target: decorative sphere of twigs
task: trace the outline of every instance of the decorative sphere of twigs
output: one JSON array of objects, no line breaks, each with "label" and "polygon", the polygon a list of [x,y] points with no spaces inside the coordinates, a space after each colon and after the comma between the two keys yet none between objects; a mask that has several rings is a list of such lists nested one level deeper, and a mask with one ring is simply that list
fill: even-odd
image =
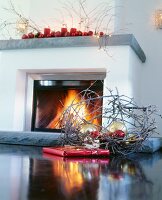
[{"label": "decorative sphere of twigs", "polygon": [[[155,120],[152,116],[157,112],[155,106],[140,107],[135,103],[133,99],[123,95],[119,95],[117,91],[114,95],[112,91],[108,90],[107,95],[103,96],[99,96],[96,92],[93,91],[89,88],[79,93],[68,108],[64,112],[60,120],[61,128],[63,131],[62,136],[62,140],[64,144],[77,145],[85,145],[85,139],[90,138],[91,144],[96,138],[100,140],[100,147],[111,150],[111,152],[115,153],[126,154],[131,153],[137,151],[141,148],[142,142],[153,133],[156,129],[156,124]],[[93,149],[93,143],[92,146]]]}]

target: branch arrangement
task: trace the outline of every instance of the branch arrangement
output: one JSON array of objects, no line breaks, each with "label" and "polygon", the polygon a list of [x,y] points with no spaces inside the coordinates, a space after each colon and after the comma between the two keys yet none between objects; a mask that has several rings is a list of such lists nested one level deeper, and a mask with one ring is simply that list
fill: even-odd
[{"label": "branch arrangement", "polygon": [[[74,99],[70,106],[65,110],[61,117],[59,122],[61,126],[62,131],[62,135],[61,140],[62,144],[77,145],[81,145],[85,146],[89,148],[96,148],[100,147],[102,148],[111,150],[112,153],[117,154],[126,154],[138,151],[144,141],[154,133],[156,133],[156,126],[155,115],[159,116],[155,106],[140,107],[135,103],[133,99],[123,95],[119,95],[117,91],[115,95],[111,90],[107,90],[107,95],[103,96],[100,96],[89,88],[78,94],[81,101],[77,104]],[[85,107],[90,113],[84,113]]]}]

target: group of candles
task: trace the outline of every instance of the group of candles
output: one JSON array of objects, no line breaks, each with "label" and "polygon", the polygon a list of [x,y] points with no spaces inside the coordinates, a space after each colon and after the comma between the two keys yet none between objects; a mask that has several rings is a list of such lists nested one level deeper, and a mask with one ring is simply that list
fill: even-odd
[{"label": "group of candles", "polygon": [[[22,37],[22,39],[35,38],[42,38],[57,37],[64,37],[79,36],[92,36],[94,35],[93,31],[81,32],[83,31],[78,30],[75,28],[71,28],[69,32],[68,29],[64,27],[60,29],[62,30],[60,31],[51,31],[51,29],[49,28],[44,28],[44,33],[39,32],[35,34],[31,33],[27,34],[24,34]],[[104,35],[103,31],[102,33],[101,31],[99,34],[100,37]]]}]

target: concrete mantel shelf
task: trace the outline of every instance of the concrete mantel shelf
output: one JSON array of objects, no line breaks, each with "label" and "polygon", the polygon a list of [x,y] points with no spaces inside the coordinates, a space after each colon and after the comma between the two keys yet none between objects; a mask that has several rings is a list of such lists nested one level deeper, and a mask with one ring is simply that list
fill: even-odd
[{"label": "concrete mantel shelf", "polygon": [[109,46],[121,46],[126,45],[130,46],[139,58],[143,64],[146,60],[146,57],[144,52],[137,41],[133,34],[122,34],[118,35],[114,35],[110,37],[107,36],[99,38],[89,36],[75,37],[66,37],[50,38],[32,39],[28,39],[24,40],[22,39],[0,40],[0,51],[5,50],[27,49],[46,48],[57,48],[76,47],[80,47]]}]

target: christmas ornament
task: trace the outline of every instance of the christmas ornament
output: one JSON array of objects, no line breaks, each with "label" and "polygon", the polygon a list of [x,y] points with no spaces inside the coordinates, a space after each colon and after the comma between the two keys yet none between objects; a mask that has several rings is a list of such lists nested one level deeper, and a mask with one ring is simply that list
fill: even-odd
[{"label": "christmas ornament", "polygon": [[82,36],[88,36],[88,33],[86,32],[84,32],[83,31]]},{"label": "christmas ornament", "polygon": [[[72,36],[70,37],[79,36],[93,36],[93,31],[83,32],[79,30],[78,30],[75,28],[71,28],[69,32],[68,29],[64,27],[60,29],[62,30],[60,31],[51,31],[51,29],[49,28],[44,28],[44,32],[43,33],[39,32],[35,33],[30,32],[30,33],[26,34],[25,33],[22,37],[22,39],[40,38],[44,38],[57,37],[67,37]],[[102,36],[105,34],[102,32],[100,32],[100,36]]]},{"label": "christmas ornament", "polygon": [[121,130],[117,130],[113,133],[116,137],[123,138],[125,137],[125,132],[124,132]]},{"label": "christmas ornament", "polygon": [[61,37],[61,33],[62,32],[59,31],[55,32],[55,37]]},{"label": "christmas ornament", "polygon": [[65,37],[69,37],[70,36],[70,32],[66,32],[65,35]]},{"label": "christmas ornament", "polygon": [[89,36],[93,36],[93,31],[89,31],[88,34]]},{"label": "christmas ornament", "polygon": [[95,131],[97,131],[97,127],[93,124],[83,124],[81,127],[80,132],[85,134]]},{"label": "christmas ornament", "polygon": [[40,33],[39,32],[38,38],[44,38],[44,34]]},{"label": "christmas ornament", "polygon": [[22,35],[22,39],[28,39],[29,38],[28,35],[24,34]]},{"label": "christmas ornament", "polygon": [[91,131],[89,134],[92,138],[96,138],[100,136],[100,132],[98,131]]},{"label": "christmas ornament", "polygon": [[106,135],[113,138],[115,137],[118,138],[124,138],[126,134],[124,134],[126,133],[120,130],[117,130],[113,132],[107,132]]},{"label": "christmas ornament", "polygon": [[28,37],[30,38],[34,38],[36,36],[32,33],[28,33]]},{"label": "christmas ornament", "polygon": [[51,37],[55,37],[55,32],[53,30],[51,33]]},{"label": "christmas ornament", "polygon": [[101,38],[104,34],[103,32],[100,32],[99,36],[100,35]]},{"label": "christmas ornament", "polygon": [[124,123],[119,121],[113,121],[110,125],[109,124],[108,131],[113,133],[118,130],[120,130],[124,132],[126,134],[127,133],[127,129]]},{"label": "christmas ornament", "polygon": [[51,37],[51,33],[46,36],[47,38]]},{"label": "christmas ornament", "polygon": [[82,31],[77,31],[77,36],[82,36]]},{"label": "christmas ornament", "polygon": [[76,33],[70,33],[70,36],[76,36]]}]

